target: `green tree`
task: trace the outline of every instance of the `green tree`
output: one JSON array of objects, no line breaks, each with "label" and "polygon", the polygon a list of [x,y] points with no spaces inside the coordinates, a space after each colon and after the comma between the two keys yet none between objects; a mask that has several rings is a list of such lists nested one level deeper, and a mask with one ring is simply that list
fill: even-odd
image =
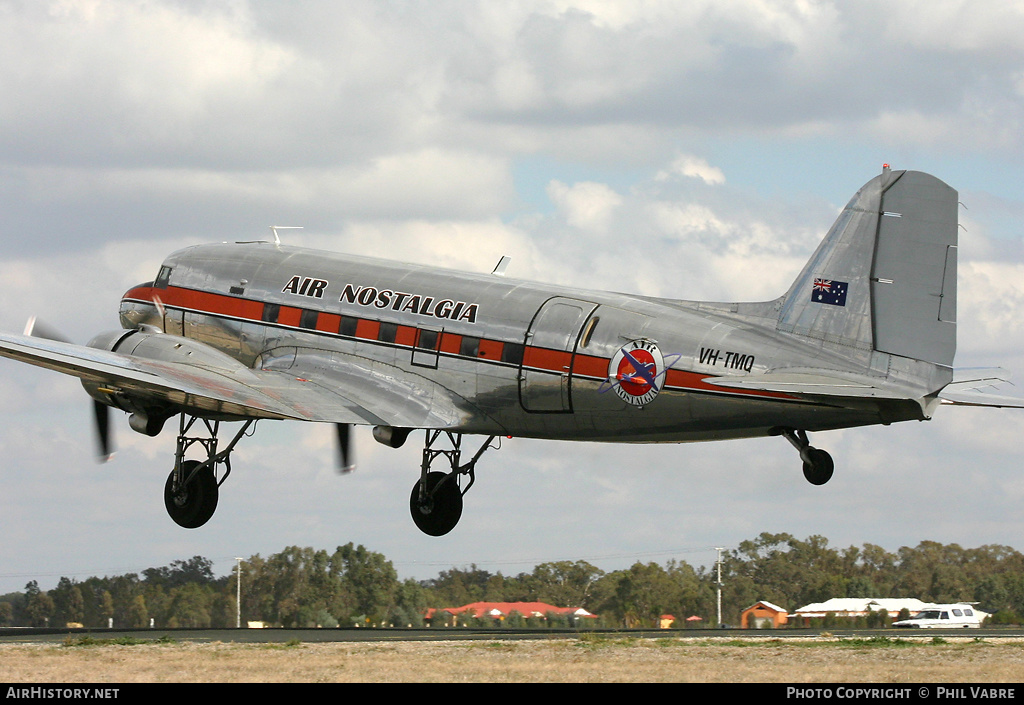
[{"label": "green tree", "polygon": [[474,564],[467,568],[453,568],[440,572],[437,578],[426,581],[426,586],[433,591],[437,602],[446,606],[458,606],[486,600],[492,573],[478,568]]},{"label": "green tree", "polygon": [[618,618],[623,626],[628,628],[657,626],[658,617],[666,611],[667,605],[679,603],[678,586],[661,566],[653,563],[642,564],[638,562],[625,571],[616,571],[615,576],[615,592],[601,608],[610,612]]},{"label": "green tree", "polygon": [[81,588],[72,580],[62,576],[55,588],[48,593],[54,604],[53,618],[54,626],[61,626],[68,623],[81,623],[85,621],[85,601]]},{"label": "green tree", "polygon": [[126,625],[133,628],[143,628],[149,626],[149,615],[146,606],[144,595],[138,594],[133,599],[130,607],[126,614]]},{"label": "green tree", "polygon": [[55,605],[51,597],[45,592],[39,589],[37,581],[30,581],[26,586],[26,613],[30,626],[43,627],[48,626],[55,612]]},{"label": "green tree", "polygon": [[594,584],[604,575],[603,571],[585,561],[560,561],[540,564],[534,568],[531,576],[535,599],[560,607],[583,607],[589,604]]},{"label": "green tree", "polygon": [[213,561],[201,556],[195,556],[191,559],[174,561],[168,566],[148,569],[142,572],[145,578],[150,583],[163,585],[167,589],[191,583],[207,584],[217,581],[212,571]]},{"label": "green tree", "polygon": [[187,583],[172,589],[172,598],[169,611],[166,618],[166,626],[173,628],[207,628],[211,626],[211,602],[209,589],[197,583]]},{"label": "green tree", "polygon": [[391,563],[381,554],[367,550],[363,545],[348,544],[338,547],[331,558],[332,564],[339,567],[344,588],[355,598],[355,612],[369,616],[373,622],[386,622],[386,614],[396,606],[399,585],[396,571]]}]

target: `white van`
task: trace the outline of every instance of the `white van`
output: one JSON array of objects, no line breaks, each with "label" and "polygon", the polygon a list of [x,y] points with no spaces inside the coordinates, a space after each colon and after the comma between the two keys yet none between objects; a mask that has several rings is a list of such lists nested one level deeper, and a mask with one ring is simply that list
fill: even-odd
[{"label": "white van", "polygon": [[951,604],[927,605],[916,615],[908,619],[894,622],[891,626],[899,628],[980,628],[983,614],[968,604],[959,603]]}]

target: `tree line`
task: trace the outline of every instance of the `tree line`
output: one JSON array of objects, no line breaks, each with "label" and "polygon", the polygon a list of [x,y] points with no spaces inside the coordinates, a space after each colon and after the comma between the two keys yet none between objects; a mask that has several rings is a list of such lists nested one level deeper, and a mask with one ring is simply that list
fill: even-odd
[{"label": "tree line", "polygon": [[[584,560],[541,563],[528,572],[507,576],[471,566],[441,571],[434,579],[401,579],[386,556],[350,542],[331,551],[292,546],[265,558],[257,554],[241,562],[241,591],[234,570],[226,576],[214,576],[211,561],[200,556],[131,574],[76,580],[64,577],[52,590],[41,590],[34,580],[23,591],[0,596],[0,626],[163,628],[231,627],[253,621],[281,627],[438,626],[424,622],[429,611],[477,602],[542,602],[561,607],[582,607],[598,617],[585,623],[593,627],[655,627],[661,615],[672,614],[680,627],[689,616],[700,617],[700,626],[713,626],[717,622],[720,583],[722,621],[735,626],[743,609],[763,600],[791,610],[835,597],[882,598],[916,598],[929,602],[972,602],[998,622],[1019,623],[1024,610],[1024,554],[1001,544],[970,548],[928,541],[892,552],[871,544],[835,549],[820,535],[800,540],[787,533],[763,533],[721,553],[720,565],[696,566],[674,559],[662,564],[637,562],[628,568],[606,572]],[[513,620],[516,625],[574,626],[567,617]],[[471,617],[460,617],[453,624],[473,624]]]}]

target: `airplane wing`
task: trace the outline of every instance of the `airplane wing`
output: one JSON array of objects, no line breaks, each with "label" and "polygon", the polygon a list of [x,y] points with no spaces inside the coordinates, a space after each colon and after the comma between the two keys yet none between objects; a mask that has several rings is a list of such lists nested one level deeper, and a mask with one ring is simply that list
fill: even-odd
[{"label": "airplane wing", "polygon": [[22,335],[0,334],[0,355],[73,376],[140,400],[148,399],[213,414],[245,418],[285,419],[352,424],[377,424],[415,428],[443,428],[456,425],[466,414],[450,394],[438,385],[393,368],[354,358],[347,360],[333,360],[330,369],[305,371],[295,365],[287,371],[250,369],[240,365],[228,367],[156,360],[49,339]]}]

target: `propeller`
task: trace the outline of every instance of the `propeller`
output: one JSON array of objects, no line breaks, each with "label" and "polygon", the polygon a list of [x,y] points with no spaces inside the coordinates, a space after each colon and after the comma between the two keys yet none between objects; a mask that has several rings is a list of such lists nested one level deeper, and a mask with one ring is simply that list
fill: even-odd
[{"label": "propeller", "polygon": [[[102,463],[108,461],[113,455],[113,445],[110,426],[109,413],[109,407],[101,402],[95,400],[93,404],[98,453],[98,461]],[[24,335],[65,343],[72,343],[69,339],[57,330],[46,325],[33,316],[28,321],[24,331]]]},{"label": "propeller", "polygon": [[24,332],[24,335],[50,340],[63,343],[72,343],[69,339],[61,333],[41,322],[34,316],[28,319]]},{"label": "propeller", "polygon": [[94,410],[95,426],[97,437],[98,461],[102,463],[110,460],[113,456],[113,445],[109,420],[110,407],[95,399],[93,404]]},{"label": "propeller", "polygon": [[346,474],[355,470],[354,454],[352,451],[351,431],[352,425],[345,423],[336,423],[336,429],[338,442],[339,456],[339,473]]}]

